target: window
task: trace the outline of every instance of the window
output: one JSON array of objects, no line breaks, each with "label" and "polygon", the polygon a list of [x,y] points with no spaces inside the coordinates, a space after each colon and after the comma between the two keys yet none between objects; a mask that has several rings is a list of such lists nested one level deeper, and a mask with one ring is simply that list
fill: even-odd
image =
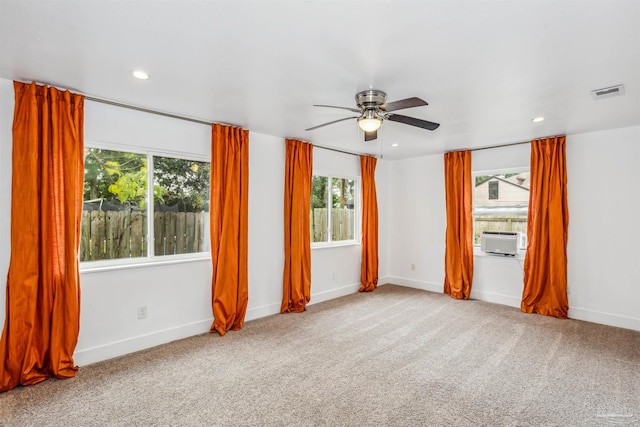
[{"label": "window", "polygon": [[312,243],[325,243],[355,241],[355,211],[356,189],[357,180],[348,178],[314,175],[312,181],[310,230]]},{"label": "window", "polygon": [[497,200],[499,199],[499,195],[498,188],[499,181],[496,180],[492,180],[488,182],[488,188],[489,194],[488,199],[491,200]]},{"label": "window", "polygon": [[166,157],[153,156],[154,171],[154,252],[155,256],[189,253],[196,253],[210,250],[208,237],[209,233],[209,209],[210,163]]},{"label": "window", "polygon": [[473,213],[474,217],[474,245],[479,245],[481,236],[483,231],[507,231],[518,232],[526,234],[529,197],[529,170],[521,170],[509,173],[493,174],[475,174],[474,203]]},{"label": "window", "polygon": [[83,212],[81,228],[80,261],[88,261],[136,258],[205,252],[209,250],[208,228],[209,218],[209,181],[210,163],[202,161],[159,156],[155,155],[88,147],[85,151],[85,168]]}]

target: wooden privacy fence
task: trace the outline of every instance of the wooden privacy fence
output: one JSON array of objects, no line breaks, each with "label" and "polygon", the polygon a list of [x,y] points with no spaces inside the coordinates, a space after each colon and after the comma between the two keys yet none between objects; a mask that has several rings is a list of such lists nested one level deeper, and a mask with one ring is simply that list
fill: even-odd
[{"label": "wooden privacy fence", "polygon": [[[346,208],[333,208],[331,211],[331,217],[332,241],[347,240],[354,240],[354,210]],[[311,214],[310,222],[311,228],[312,242],[324,242],[328,241],[327,235],[328,231],[328,222],[327,208],[316,208],[311,210]]]},{"label": "wooden privacy fence", "polygon": [[[147,255],[147,217],[146,212],[134,211],[83,211],[81,227],[80,261],[88,261],[135,257],[143,257]],[[200,252],[208,250],[206,237],[209,232],[209,212],[154,212],[154,238],[153,243],[155,255],[165,255]]]}]

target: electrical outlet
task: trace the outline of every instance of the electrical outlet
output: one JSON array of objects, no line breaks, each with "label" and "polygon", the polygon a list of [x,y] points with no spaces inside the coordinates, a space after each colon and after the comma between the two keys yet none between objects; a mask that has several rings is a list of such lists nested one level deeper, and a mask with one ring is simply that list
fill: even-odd
[{"label": "electrical outlet", "polygon": [[332,277],[331,275],[332,280],[335,280],[336,276],[335,273],[332,273]]},{"label": "electrical outlet", "polygon": [[138,314],[138,319],[142,319],[147,318],[148,313],[147,306],[145,305],[143,306],[138,306],[137,310]]},{"label": "electrical outlet", "polygon": [[415,271],[415,263],[411,263],[411,270],[414,271]]}]

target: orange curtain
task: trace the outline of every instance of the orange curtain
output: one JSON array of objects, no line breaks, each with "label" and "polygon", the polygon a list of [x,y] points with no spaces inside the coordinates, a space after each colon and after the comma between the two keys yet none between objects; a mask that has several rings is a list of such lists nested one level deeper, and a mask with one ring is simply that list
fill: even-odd
[{"label": "orange curtain", "polygon": [[214,320],[210,332],[217,332],[222,336],[229,330],[239,330],[243,325],[248,302],[248,277],[247,273],[248,227],[248,154],[249,139],[248,131],[235,127],[212,124],[210,207],[210,222],[211,254],[213,267],[212,282],[212,305]]},{"label": "orange curtain", "polygon": [[377,159],[369,156],[360,156],[362,183],[362,235],[361,270],[361,281],[360,292],[369,292],[376,289],[378,281],[378,211],[375,180],[375,170]]},{"label": "orange curtain", "polygon": [[468,299],[471,292],[473,273],[473,231],[471,167],[471,151],[458,151],[445,153],[444,158],[447,226],[446,231],[445,270],[444,293],[455,299]]},{"label": "orange curtain", "polygon": [[536,313],[561,318],[567,318],[568,309],[567,288],[567,257],[566,253],[568,230],[567,180],[565,154],[565,136],[560,136],[532,141],[530,170],[531,178],[527,236],[528,242],[524,266],[525,273],[523,294],[521,308],[524,313]]},{"label": "orange curtain", "polygon": [[306,306],[310,299],[311,271],[310,236],[310,204],[312,173],[312,155],[313,145],[296,140],[286,139],[285,187],[284,192],[284,236],[285,258],[283,278],[283,298],[281,306],[281,313],[290,312],[302,312],[306,310]]},{"label": "orange curtain", "polygon": [[15,102],[13,129],[11,232],[11,248],[10,263],[7,280],[6,316],[0,346],[0,391],[6,391],[19,385],[32,385],[53,376],[60,378],[73,377],[77,370],[73,358],[79,331],[80,294],[78,255],[84,173],[83,111],[84,97],[44,86],[14,82]]}]

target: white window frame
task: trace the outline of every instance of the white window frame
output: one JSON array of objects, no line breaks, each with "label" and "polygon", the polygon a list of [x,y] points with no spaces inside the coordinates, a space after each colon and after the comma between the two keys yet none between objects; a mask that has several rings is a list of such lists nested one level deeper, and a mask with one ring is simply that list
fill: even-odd
[{"label": "white window frame", "polygon": [[[473,232],[474,237],[475,235],[475,229],[476,220],[475,209],[476,204],[475,201],[475,183],[476,177],[481,176],[488,176],[518,173],[526,172],[530,172],[530,166],[521,166],[523,167],[518,167],[498,169],[483,170],[477,171],[472,171],[472,183],[473,187],[472,196],[472,210]],[[479,253],[480,243],[474,243],[474,252]],[[518,249],[519,253],[527,249],[525,248],[519,246]]]},{"label": "white window frame", "polygon": [[[107,260],[81,261],[79,263],[81,273],[93,272],[126,268],[144,267],[157,265],[198,261],[211,259],[211,251],[184,254],[162,255],[156,257],[153,239],[154,233],[154,220],[148,220],[146,233],[147,257],[119,258]],[[154,171],[153,156],[165,157],[211,163],[210,157],[201,155],[177,151],[153,149],[108,142],[85,141],[84,149],[92,148],[125,152],[144,155],[147,157],[147,189],[146,200],[147,218],[154,219],[154,197],[152,189],[154,188]]]},{"label": "white window frame", "polygon": [[354,238],[350,240],[331,241],[332,230],[331,217],[332,219],[331,211],[333,208],[332,204],[331,191],[327,191],[327,204],[328,208],[327,229],[327,235],[329,239],[327,242],[311,242],[311,248],[315,249],[335,247],[357,245],[361,244],[360,235],[360,211],[361,199],[360,194],[361,188],[361,177],[341,174],[329,173],[321,171],[313,171],[312,177],[317,176],[327,177],[328,184],[331,190],[332,180],[334,178],[352,180],[354,181]]}]

